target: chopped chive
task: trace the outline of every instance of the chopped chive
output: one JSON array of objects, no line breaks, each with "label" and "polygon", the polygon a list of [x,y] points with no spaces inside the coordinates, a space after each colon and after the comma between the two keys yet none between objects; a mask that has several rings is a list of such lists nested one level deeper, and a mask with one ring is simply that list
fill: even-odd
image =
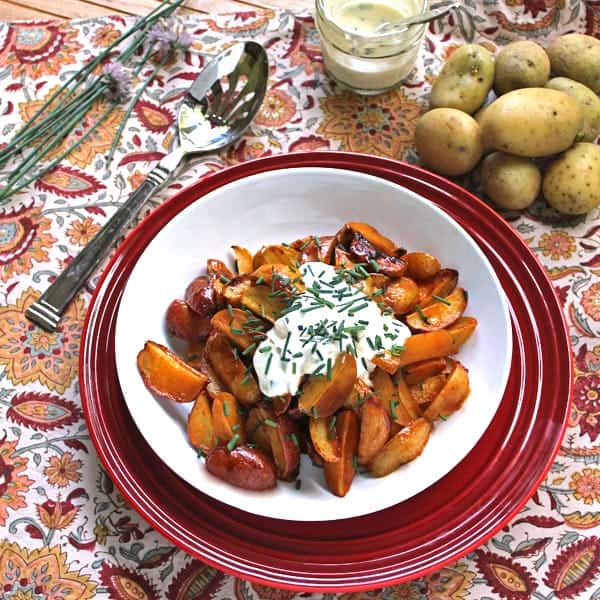
[{"label": "chopped chive", "polygon": [[265,279],[263,275],[260,275],[256,280],[256,284],[259,285],[260,285],[264,282],[264,278]]},{"label": "chopped chive", "polygon": [[363,320],[358,320],[357,322],[362,325],[369,325],[369,321]]},{"label": "chopped chive", "polygon": [[321,247],[321,242],[319,236],[313,236],[313,237],[315,244],[319,250]]},{"label": "chopped chive", "polygon": [[252,377],[250,373],[247,373],[241,382],[241,385],[245,385],[250,382],[250,381]]},{"label": "chopped chive", "polygon": [[273,355],[274,354],[269,354],[265,368],[265,375],[267,374],[270,368],[271,363]]},{"label": "chopped chive", "polygon": [[281,355],[283,359],[285,357],[288,350],[289,340],[290,342],[291,333],[292,332],[288,331],[286,337],[282,351]]},{"label": "chopped chive", "polygon": [[294,374],[295,375],[297,370],[297,366],[295,362],[293,362],[292,365],[292,374]]},{"label": "chopped chive", "polygon": [[203,458],[205,455],[204,451],[200,448],[197,448],[196,453],[198,458]]},{"label": "chopped chive", "polygon": [[366,339],[369,346],[371,350],[375,351],[375,347],[370,337],[367,337]]},{"label": "chopped chive", "polygon": [[421,307],[417,304],[415,308],[419,316],[425,324],[429,324],[430,322],[428,318],[424,313]]},{"label": "chopped chive", "polygon": [[310,244],[311,242],[310,238],[309,240],[302,244],[299,249],[301,251],[305,250]]},{"label": "chopped chive", "polygon": [[240,428],[240,424],[238,423],[235,424],[231,426],[232,431],[236,431]]},{"label": "chopped chive", "polygon": [[390,412],[393,420],[394,419],[395,420],[397,416],[396,410],[396,406],[400,403],[396,400],[391,400],[390,403]]},{"label": "chopped chive", "polygon": [[232,347],[232,353],[234,357],[234,360],[239,360],[239,355],[237,347],[233,346]]},{"label": "chopped chive", "polygon": [[272,350],[272,346],[265,346],[259,349],[260,354],[261,353],[265,353],[268,352]]},{"label": "chopped chive", "polygon": [[358,468],[358,459],[357,455],[353,455],[353,467],[356,471]]},{"label": "chopped chive", "polygon": [[373,259],[372,258],[369,262],[369,263],[375,272],[379,272],[380,271],[380,267],[378,263]]},{"label": "chopped chive", "polygon": [[391,354],[394,356],[399,356],[402,352],[406,350],[406,347],[401,345],[392,345],[391,350]]},{"label": "chopped chive", "polygon": [[312,417],[316,419],[317,417],[318,419],[318,415],[316,406],[313,406],[311,410]]},{"label": "chopped chive", "polygon": [[439,413],[438,418],[442,420],[442,421],[446,421],[447,419],[444,415],[440,414]]},{"label": "chopped chive", "polygon": [[295,482],[295,489],[297,490],[301,489],[302,482],[301,479],[297,479]]},{"label": "chopped chive", "polygon": [[445,298],[441,297],[437,295],[434,294],[433,293],[432,298],[439,302],[441,302],[449,306],[452,304],[452,303]]},{"label": "chopped chive", "polygon": [[352,316],[357,312],[367,307],[368,307],[368,302],[364,302],[358,306],[353,308],[349,311],[350,316]]},{"label": "chopped chive", "polygon": [[236,433],[227,444],[227,449],[231,452],[236,446],[240,438],[240,435]]},{"label": "chopped chive", "polygon": [[312,373],[312,375],[319,375],[322,370],[323,370],[325,366],[324,364],[320,364]]},{"label": "chopped chive", "polygon": [[336,415],[333,415],[330,420],[329,423],[329,429],[332,430],[334,429],[336,425],[337,417]]},{"label": "chopped chive", "polygon": [[225,416],[228,416],[229,414],[229,408],[228,403],[229,402],[225,401],[223,403],[223,412]]},{"label": "chopped chive", "polygon": [[307,269],[314,278],[314,272],[313,272],[311,267],[310,264],[308,264],[306,265]]},{"label": "chopped chive", "polygon": [[263,422],[264,424],[274,428],[276,428],[279,426],[277,422],[271,419],[265,419]]},{"label": "chopped chive", "polygon": [[327,360],[327,379],[330,380],[332,379],[332,360],[333,359],[329,358]]},{"label": "chopped chive", "polygon": [[296,433],[292,432],[290,433],[290,437],[295,446],[299,448],[299,442]]},{"label": "chopped chive", "polygon": [[225,284],[229,284],[231,281],[232,280],[224,275],[220,275],[219,279],[221,283]]},{"label": "chopped chive", "polygon": [[233,322],[234,318],[233,308],[232,308],[231,304],[229,304],[227,305],[227,309],[230,319],[230,324]]},{"label": "chopped chive", "polygon": [[366,360],[364,356],[360,358],[363,366],[366,371],[368,371],[368,365]]},{"label": "chopped chive", "polygon": [[242,355],[246,356],[247,355],[253,351],[256,347],[257,346],[256,342],[255,342],[250,345],[244,350],[242,351]]},{"label": "chopped chive", "polygon": [[231,333],[232,333],[236,335],[244,335],[244,330],[239,328],[230,328]]},{"label": "chopped chive", "polygon": [[292,358],[299,358],[303,357],[303,353],[302,352],[298,352],[294,354],[293,353]]}]

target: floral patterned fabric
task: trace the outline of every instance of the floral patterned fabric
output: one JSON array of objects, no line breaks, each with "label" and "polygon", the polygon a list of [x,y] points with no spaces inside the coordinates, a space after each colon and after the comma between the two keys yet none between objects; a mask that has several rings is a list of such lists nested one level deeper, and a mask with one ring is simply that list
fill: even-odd
[{"label": "floral patterned fabric", "polygon": [[[100,129],[56,168],[0,209],[0,595],[10,600],[81,600],[89,598],[189,600],[199,598],[288,600],[297,594],[237,580],[185,555],[148,526],[120,496],[98,462],[84,422],[77,384],[77,364],[82,325],[93,282],[76,298],[55,334],[43,333],[24,318],[24,310],[78,252],[171,145],[178,100],[207,57],[235,39],[256,39],[267,46],[271,63],[269,89],[261,111],[244,139],[228,151],[196,161],[156,198],[157,203],[205,173],[262,155],[320,149],[342,149],[416,161],[412,143],[416,120],[426,106],[430,83],[446,57],[465,39],[478,41],[493,51],[511,40],[526,37],[545,43],[560,32],[579,31],[600,37],[600,2],[576,0],[468,0],[476,16],[456,23],[450,18],[429,28],[415,73],[400,90],[369,99],[339,92],[323,73],[318,36],[310,15],[281,12],[249,12],[226,16],[181,19],[188,32],[194,36],[194,47],[180,60],[168,66],[137,103],[111,166],[104,159],[122,115],[116,111]],[[369,593],[343,594],[344,600],[359,598],[453,600],[600,598],[600,388],[600,230],[598,209],[585,218],[564,219],[535,204],[526,214],[505,214],[544,264],[564,308],[575,350],[575,396],[567,433],[551,472],[525,508],[498,535],[460,561],[422,579]],[[39,106],[66,74],[112,42],[130,23],[129,19],[110,17],[63,23],[46,21],[0,24],[0,144]],[[91,112],[102,113],[102,101]]]}]

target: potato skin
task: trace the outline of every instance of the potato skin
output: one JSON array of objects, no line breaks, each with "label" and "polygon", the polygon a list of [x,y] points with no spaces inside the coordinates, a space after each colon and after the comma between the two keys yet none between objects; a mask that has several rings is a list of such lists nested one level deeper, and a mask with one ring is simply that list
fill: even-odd
[{"label": "potato skin", "polygon": [[424,165],[433,171],[441,174],[453,176],[467,173],[475,166],[482,156],[483,148],[480,127],[472,117],[465,113],[453,108],[438,108],[428,112],[420,118],[416,125],[415,138],[415,145]]},{"label": "potato skin", "polygon": [[588,35],[574,33],[561,36],[554,40],[547,49],[551,64],[551,70],[554,75],[567,77],[585,85],[595,93],[600,95],[600,40]]},{"label": "potato skin", "polygon": [[271,489],[276,486],[275,468],[271,459],[259,449],[240,445],[230,452],[225,447],[219,446],[210,451],[206,459],[206,466],[208,471],[215,476],[239,488],[257,491]]},{"label": "potato skin", "polygon": [[474,113],[484,102],[494,80],[494,62],[491,53],[482,46],[473,44],[466,44],[459,48],[449,57],[432,87],[430,98],[430,108],[454,108],[470,114]]},{"label": "potato skin", "polygon": [[529,206],[538,196],[541,186],[541,173],[536,164],[530,159],[510,155],[499,152],[495,152],[484,158],[481,175],[482,187],[484,191],[495,204],[505,209],[520,210]]},{"label": "potato skin", "polygon": [[545,88],[523,88],[508,93],[495,100],[486,110],[482,118],[481,127],[484,147],[515,155],[532,158],[547,156],[564,151],[572,145],[583,124],[583,113],[577,101],[563,92]]},{"label": "potato skin", "polygon": [[589,143],[578,143],[568,150],[551,164],[543,178],[543,194],[549,204],[560,212],[568,214],[585,214],[600,204],[600,146]]},{"label": "potato skin", "polygon": [[499,96],[515,89],[530,87],[543,87],[550,77],[550,61],[544,49],[533,41],[522,40],[510,43],[502,49],[496,58],[495,67],[494,89],[497,95]]},{"label": "potato skin", "polygon": [[547,82],[545,87],[561,91],[574,98],[579,104],[583,113],[583,125],[582,132],[578,141],[587,142],[593,142],[600,133],[600,98],[589,88],[583,84],[565,77],[556,77]]}]

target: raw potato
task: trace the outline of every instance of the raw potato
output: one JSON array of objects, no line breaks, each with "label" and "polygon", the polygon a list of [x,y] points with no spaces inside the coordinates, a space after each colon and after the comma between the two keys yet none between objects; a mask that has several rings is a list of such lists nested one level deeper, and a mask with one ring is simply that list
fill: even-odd
[{"label": "raw potato", "polygon": [[499,152],[495,152],[484,158],[481,176],[482,186],[484,191],[497,206],[507,209],[518,210],[523,209],[531,205],[538,195],[541,187],[541,174],[539,168],[531,159],[509,155]]},{"label": "raw potato", "polygon": [[549,204],[560,212],[568,214],[585,214],[600,204],[600,146],[589,143],[578,143],[567,151],[550,166],[543,179],[543,194]]},{"label": "raw potato", "polygon": [[507,93],[496,100],[487,108],[482,118],[481,128],[484,147],[512,154],[530,158],[547,156],[561,152],[570,147],[583,126],[583,113],[577,101],[563,92],[545,88],[524,88]]},{"label": "raw potato", "polygon": [[494,62],[491,53],[480,45],[466,44],[459,48],[450,56],[432,87],[429,105],[433,108],[454,108],[470,114],[475,112],[484,102],[494,80]]},{"label": "raw potato", "polygon": [[472,170],[481,158],[483,151],[482,137],[480,127],[474,119],[465,113],[453,108],[439,108],[428,112],[420,118],[416,125],[415,138],[415,145],[423,163],[426,167],[440,174],[454,176],[464,174]]},{"label": "raw potato", "polygon": [[546,49],[551,62],[551,68],[554,75],[567,77],[583,84],[590,88],[595,94],[600,94],[600,40],[588,35],[574,33],[559,37]]},{"label": "raw potato", "polygon": [[548,88],[562,91],[575,99],[579,104],[583,113],[583,126],[579,141],[588,142],[593,142],[600,133],[600,98],[588,87],[574,80],[564,77],[557,77],[550,80],[546,85]]},{"label": "raw potato", "polygon": [[519,88],[536,87],[543,87],[550,77],[550,61],[544,49],[535,42],[522,40],[511,43],[502,49],[496,58],[495,69],[494,90],[498,96]]}]

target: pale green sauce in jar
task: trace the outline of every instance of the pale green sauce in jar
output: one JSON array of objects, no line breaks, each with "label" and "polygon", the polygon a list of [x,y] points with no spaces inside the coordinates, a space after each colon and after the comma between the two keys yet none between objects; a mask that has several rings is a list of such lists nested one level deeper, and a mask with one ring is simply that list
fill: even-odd
[{"label": "pale green sauce in jar", "polygon": [[372,2],[362,0],[350,0],[345,2],[331,3],[331,15],[334,21],[343,29],[361,35],[368,35],[377,31],[379,27],[387,23],[396,23],[417,14],[420,8],[418,2],[412,0],[396,1],[387,1],[383,0]]}]

